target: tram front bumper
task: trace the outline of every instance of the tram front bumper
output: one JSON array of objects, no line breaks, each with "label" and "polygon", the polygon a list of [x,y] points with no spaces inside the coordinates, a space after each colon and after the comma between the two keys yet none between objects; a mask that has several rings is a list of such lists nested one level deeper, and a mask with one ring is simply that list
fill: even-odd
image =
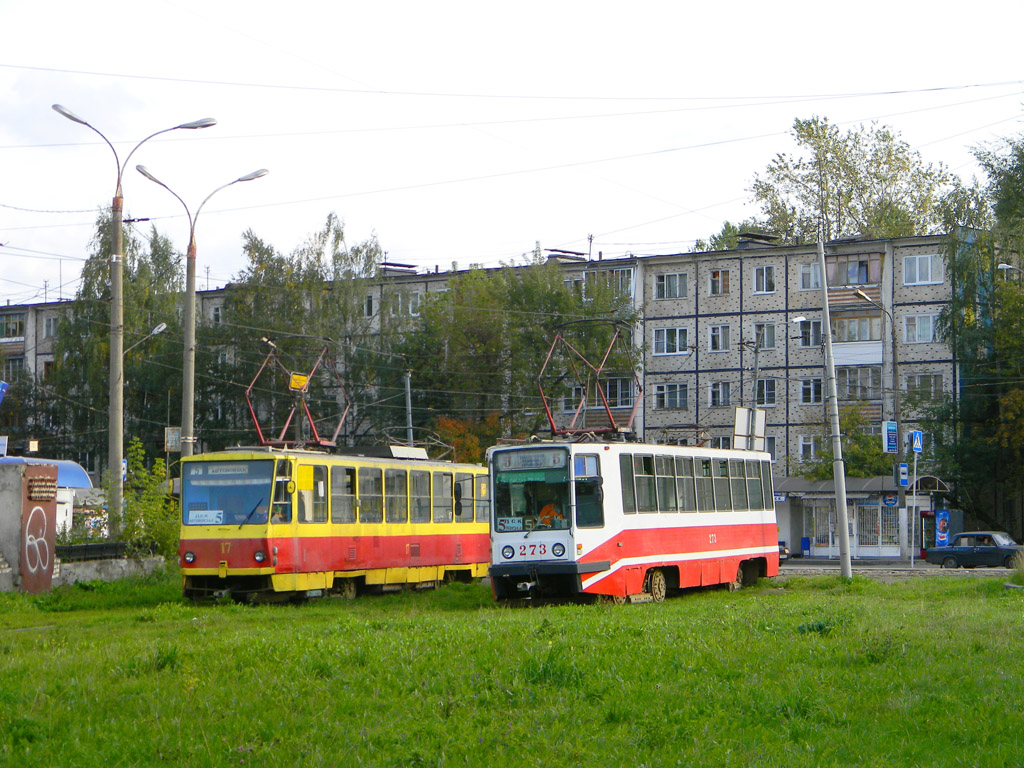
[{"label": "tram front bumper", "polygon": [[610,569],[610,562],[523,561],[522,562],[495,564],[490,567],[489,574],[492,586],[496,599],[507,599],[538,594],[555,597],[560,596],[569,597],[583,592],[581,575],[601,572]]}]

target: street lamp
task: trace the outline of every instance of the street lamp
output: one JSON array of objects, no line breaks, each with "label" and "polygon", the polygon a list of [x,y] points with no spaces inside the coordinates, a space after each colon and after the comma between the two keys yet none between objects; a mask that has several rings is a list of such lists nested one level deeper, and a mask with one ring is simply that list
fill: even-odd
[{"label": "street lamp", "polygon": [[131,157],[143,144],[158,135],[180,129],[198,129],[210,127],[217,123],[213,118],[206,118],[178,125],[155,132],[136,144],[122,164],[112,143],[96,128],[61,105],[53,104],[53,110],[71,121],[84,125],[101,137],[113,152],[117,171],[116,188],[111,207],[112,251],[110,259],[111,310],[109,381],[108,470],[111,489],[108,517],[108,529],[112,538],[118,535],[123,502],[123,434],[124,412],[123,389],[123,259],[122,228],[123,206],[122,183],[123,171]]},{"label": "street lamp", "polygon": [[167,328],[166,323],[161,322],[156,326],[145,336],[134,344],[127,348],[123,353],[126,355],[135,348],[152,337],[160,334]]},{"label": "street lamp", "polygon": [[1024,273],[1024,269],[1007,263],[1001,263],[997,265],[997,269],[1004,271],[1014,270],[1019,272]]},{"label": "street lamp", "polygon": [[[897,330],[894,315],[882,305],[869,297],[864,291],[859,289],[855,291],[855,295],[883,312],[888,318],[891,330],[892,366],[893,413],[897,435],[897,464],[902,464],[905,458],[902,427],[900,391],[898,375],[898,361]],[[897,488],[898,496],[898,508],[902,510],[906,508],[906,488],[900,483]],[[911,542],[911,549],[915,545]]]},{"label": "street lamp", "polygon": [[195,441],[194,434],[195,334],[196,326],[195,309],[196,295],[195,282],[196,254],[195,229],[199,214],[206,203],[214,194],[227,187],[237,183],[249,181],[265,176],[269,171],[264,168],[245,175],[219,187],[209,194],[200,204],[193,215],[181,197],[141,165],[136,165],[137,169],[143,176],[166,189],[183,205],[190,224],[189,241],[186,263],[186,290],[184,312],[184,331],[183,382],[181,438],[181,456],[186,457],[192,455]]}]

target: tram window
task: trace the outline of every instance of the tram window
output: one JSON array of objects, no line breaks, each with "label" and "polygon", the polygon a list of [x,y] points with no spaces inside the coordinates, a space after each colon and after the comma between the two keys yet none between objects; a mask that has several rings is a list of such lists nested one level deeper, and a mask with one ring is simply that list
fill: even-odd
[{"label": "tram window", "polygon": [[763,510],[765,507],[761,482],[759,462],[752,460],[745,461],[746,475],[746,480],[749,502],[751,510]]},{"label": "tram window", "polygon": [[696,460],[695,470],[699,470],[696,479],[696,483],[698,502],[698,510],[704,512],[715,512],[715,500],[712,475],[712,460],[708,458],[701,458]]},{"label": "tram window", "polygon": [[406,523],[408,518],[407,471],[400,469],[386,469],[385,474],[385,518],[387,523]]},{"label": "tram window", "polygon": [[620,468],[620,479],[622,491],[622,509],[625,514],[632,514],[636,512],[636,504],[634,492],[633,460],[631,455],[627,454],[621,454],[619,458]]},{"label": "tram window", "polygon": [[314,490],[315,486],[313,466],[304,465],[297,468],[297,493],[298,509],[297,518],[300,523],[314,523]]},{"label": "tram window", "polygon": [[414,470],[410,472],[410,486],[411,508],[410,520],[414,523],[429,523],[431,518],[430,511],[430,472]]},{"label": "tram window", "polygon": [[680,511],[692,512],[697,510],[696,495],[693,472],[693,459],[689,457],[676,457],[675,461],[676,475],[677,498]]},{"label": "tram window", "polygon": [[715,497],[715,509],[722,512],[731,510],[731,497],[729,485],[729,466],[728,459],[716,459],[712,461],[712,472],[714,481]]},{"label": "tram window", "polygon": [[637,510],[642,513],[649,512],[657,512],[657,500],[655,487],[654,464],[654,457],[647,455],[635,455],[633,461],[637,503]]},{"label": "tram window", "polygon": [[744,464],[743,460],[729,460],[732,496],[732,509],[739,511],[745,511],[749,510],[745,477]]},{"label": "tram window", "polygon": [[291,499],[288,489],[288,484],[291,478],[291,462],[286,459],[281,459],[278,463],[274,486],[273,511],[271,517],[272,523],[287,523],[291,521],[292,515],[292,506]]},{"label": "tram window", "polygon": [[476,518],[477,522],[486,522],[489,518],[489,481],[487,475],[478,475],[476,478]]},{"label": "tram window", "polygon": [[331,523],[356,523],[355,504],[355,469],[351,467],[342,467],[336,466],[331,468]]},{"label": "tram window", "polygon": [[379,468],[361,467],[358,472],[359,521],[365,523],[381,523],[383,518],[382,501],[382,473]]},{"label": "tram window", "polygon": [[313,523],[324,523],[328,521],[327,466],[317,465],[313,467],[312,519]]},{"label": "tram window", "polygon": [[575,492],[576,508],[576,525],[582,528],[597,528],[604,527],[602,479],[599,474],[599,459],[597,455],[580,454],[574,457]]},{"label": "tram window", "polygon": [[468,473],[456,473],[455,478],[454,496],[455,508],[455,518],[456,522],[472,522],[474,515],[473,488],[473,477]]},{"label": "tram window", "polygon": [[771,470],[771,463],[767,461],[761,461],[761,479],[764,502],[766,509],[774,509],[773,481]]},{"label": "tram window", "polygon": [[433,522],[438,523],[447,523],[452,521],[453,509],[453,494],[452,477],[451,473],[434,472],[433,477]]},{"label": "tram window", "polygon": [[676,490],[676,482],[674,472],[674,462],[672,456],[659,456],[654,459],[657,478],[657,485],[658,507],[661,512],[673,512],[678,511],[678,504]]}]

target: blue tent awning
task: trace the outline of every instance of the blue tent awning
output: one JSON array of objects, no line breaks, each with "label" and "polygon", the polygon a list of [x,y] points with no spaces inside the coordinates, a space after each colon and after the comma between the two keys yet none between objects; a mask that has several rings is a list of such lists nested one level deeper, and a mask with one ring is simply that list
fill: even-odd
[{"label": "blue tent awning", "polygon": [[0,457],[0,465],[9,464],[55,465],[58,469],[58,476],[57,483],[58,487],[77,488],[93,488],[92,482],[86,470],[77,463],[69,460],[52,460],[37,458],[15,457]]}]

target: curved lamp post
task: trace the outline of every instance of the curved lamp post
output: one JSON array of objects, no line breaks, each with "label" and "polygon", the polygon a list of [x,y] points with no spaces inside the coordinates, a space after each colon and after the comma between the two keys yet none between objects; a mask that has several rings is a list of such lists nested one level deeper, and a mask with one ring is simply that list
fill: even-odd
[{"label": "curved lamp post", "polygon": [[192,456],[194,450],[195,438],[193,434],[194,428],[195,338],[196,323],[195,312],[196,295],[195,284],[196,254],[195,229],[199,214],[208,200],[219,191],[234,184],[253,180],[267,175],[269,171],[264,168],[240,177],[217,188],[207,196],[192,215],[182,198],[143,166],[137,164],[136,169],[144,176],[169,191],[182,205],[188,218],[190,227],[186,264],[186,291],[184,307],[184,328],[185,334],[183,364],[183,388],[181,426],[181,457]]},{"label": "curved lamp post", "polygon": [[136,144],[122,163],[112,143],[95,127],[60,104],[53,104],[52,109],[69,120],[85,126],[100,136],[113,152],[117,171],[115,193],[111,207],[112,251],[110,258],[111,303],[108,452],[108,470],[111,487],[108,515],[108,529],[112,538],[118,535],[123,502],[123,435],[124,413],[123,388],[123,258],[122,225],[123,209],[122,178],[124,169],[133,154],[146,142],[158,135],[180,129],[200,129],[216,125],[216,119],[206,118],[181,124],[155,132]]}]

